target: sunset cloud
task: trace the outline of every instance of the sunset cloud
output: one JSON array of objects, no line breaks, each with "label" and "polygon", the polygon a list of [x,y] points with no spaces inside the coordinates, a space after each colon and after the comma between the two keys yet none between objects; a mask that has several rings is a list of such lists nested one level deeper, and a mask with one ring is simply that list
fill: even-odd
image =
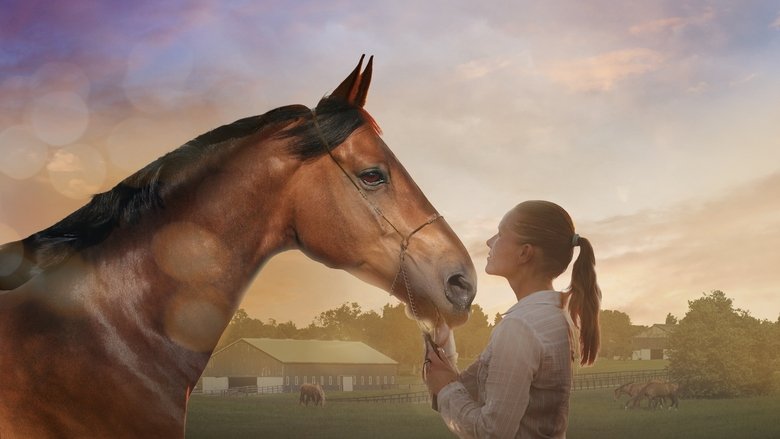
[{"label": "sunset cloud", "polygon": [[708,8],[702,13],[698,15],[686,17],[675,16],[652,20],[631,26],[628,31],[633,35],[648,34],[653,34],[663,32],[677,32],[688,26],[695,25],[699,25],[711,22],[715,15],[713,8]]},{"label": "sunset cloud", "polygon": [[512,61],[506,58],[483,58],[469,61],[465,63],[458,65],[456,69],[458,76],[464,79],[474,79],[483,77],[495,71],[511,65]]},{"label": "sunset cloud", "polygon": [[644,48],[633,48],[614,51],[590,57],[558,62],[551,65],[546,72],[549,78],[553,81],[561,84],[576,92],[602,92],[610,90],[620,81],[659,69],[664,61],[663,55],[656,51]]}]

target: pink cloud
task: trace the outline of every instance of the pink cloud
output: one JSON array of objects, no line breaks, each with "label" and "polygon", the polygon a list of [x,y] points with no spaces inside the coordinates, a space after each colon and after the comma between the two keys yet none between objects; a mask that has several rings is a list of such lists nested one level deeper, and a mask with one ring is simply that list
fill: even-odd
[{"label": "pink cloud", "polygon": [[608,91],[614,87],[620,81],[660,69],[664,61],[664,56],[659,51],[643,48],[631,48],[607,52],[591,57],[567,60],[553,63],[545,70],[546,76],[552,81],[563,85],[573,91],[579,92]]},{"label": "pink cloud", "polygon": [[634,25],[629,28],[629,32],[633,35],[649,34],[653,34],[665,32],[676,32],[681,30],[686,27],[694,25],[700,25],[711,22],[715,16],[714,9],[708,8],[702,13],[698,15],[686,17],[682,17],[676,16],[647,21]]}]

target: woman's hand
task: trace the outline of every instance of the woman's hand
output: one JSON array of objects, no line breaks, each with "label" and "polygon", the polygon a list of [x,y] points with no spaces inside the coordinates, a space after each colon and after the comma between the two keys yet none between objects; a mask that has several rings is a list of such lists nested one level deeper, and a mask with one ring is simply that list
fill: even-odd
[{"label": "woman's hand", "polygon": [[426,354],[426,359],[423,365],[424,371],[424,377],[430,393],[435,396],[443,387],[457,379],[458,374],[446,359],[447,357],[443,349],[429,345]]}]

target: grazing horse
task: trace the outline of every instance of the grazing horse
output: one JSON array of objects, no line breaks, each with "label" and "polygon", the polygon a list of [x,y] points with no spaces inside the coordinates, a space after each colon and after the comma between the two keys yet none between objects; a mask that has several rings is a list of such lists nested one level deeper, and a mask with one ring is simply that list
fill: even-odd
[{"label": "grazing horse", "polygon": [[345,270],[392,293],[411,307],[415,317],[430,324],[460,325],[466,321],[475,290],[475,270],[465,247],[417,186],[380,137],[379,127],[363,108],[371,77],[372,58],[361,73],[363,57],[357,67],[330,95],[321,99],[314,110],[301,105],[286,106],[212,130],[158,159],[49,228],[0,247],[0,429],[1,439],[64,437],[183,437],[188,398],[221,335],[240,303],[246,288],[269,257],[294,248],[330,267]]},{"label": "grazing horse", "polygon": [[620,396],[624,395],[624,394],[629,396],[629,398],[633,398],[647,383],[631,382],[622,385],[615,389],[614,394],[614,399],[619,400]]},{"label": "grazing horse", "polygon": [[324,391],[319,384],[302,384],[300,388],[300,395],[299,404],[303,404],[307,406],[311,400],[315,405],[325,406],[325,396]]},{"label": "grazing horse", "polygon": [[678,403],[677,392],[680,386],[676,383],[660,382],[647,382],[637,393],[634,397],[627,401],[624,408],[628,409],[629,405],[633,408],[637,407],[643,398],[647,398],[649,402],[648,408],[656,408],[659,404],[663,407],[664,398],[669,398],[671,402],[670,408],[678,408]]}]

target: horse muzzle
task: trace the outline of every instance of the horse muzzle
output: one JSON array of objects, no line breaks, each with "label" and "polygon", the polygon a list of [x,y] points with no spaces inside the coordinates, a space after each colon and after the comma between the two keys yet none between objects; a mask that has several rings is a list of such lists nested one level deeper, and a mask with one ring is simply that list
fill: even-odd
[{"label": "horse muzzle", "polygon": [[457,313],[464,313],[469,311],[471,303],[475,297],[476,289],[473,282],[470,282],[468,278],[462,273],[457,273],[450,276],[447,280],[445,286],[445,295],[447,299],[453,306],[453,311]]}]

